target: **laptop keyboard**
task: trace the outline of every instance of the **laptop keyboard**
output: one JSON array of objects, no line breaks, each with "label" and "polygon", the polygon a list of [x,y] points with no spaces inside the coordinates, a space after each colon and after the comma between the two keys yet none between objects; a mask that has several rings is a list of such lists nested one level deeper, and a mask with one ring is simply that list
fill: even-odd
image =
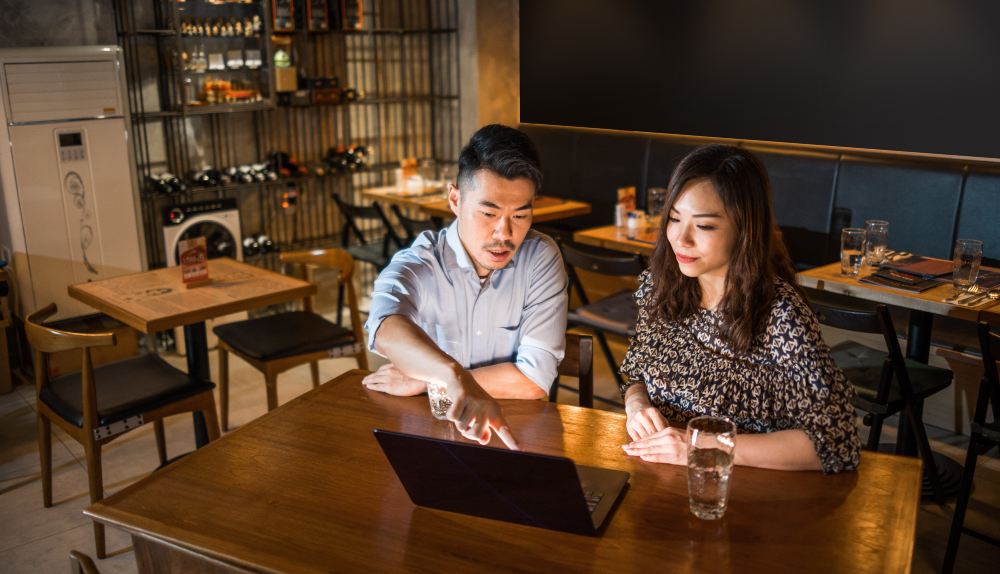
[{"label": "laptop keyboard", "polygon": [[587,491],[585,490],[583,494],[588,507],[588,511],[592,513],[598,505],[605,493],[602,491]]}]

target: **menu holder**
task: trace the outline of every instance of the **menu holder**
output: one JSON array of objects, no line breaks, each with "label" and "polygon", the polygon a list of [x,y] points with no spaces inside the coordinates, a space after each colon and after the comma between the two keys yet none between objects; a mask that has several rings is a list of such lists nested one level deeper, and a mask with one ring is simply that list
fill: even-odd
[{"label": "menu holder", "polygon": [[916,293],[920,293],[945,283],[938,280],[930,279],[920,276],[888,269],[882,269],[872,274],[864,277],[857,280],[861,283],[871,284]]},{"label": "menu holder", "polygon": [[180,264],[182,276],[182,284],[187,289],[195,288],[209,285],[213,282],[209,277],[208,271],[206,239],[202,237],[178,241],[178,249],[180,256]]},{"label": "menu holder", "polygon": [[910,256],[890,261],[886,261],[880,266],[884,269],[889,269],[909,274],[916,275],[927,278],[934,278],[953,273],[954,267],[952,261],[925,257],[917,255],[910,255]]}]

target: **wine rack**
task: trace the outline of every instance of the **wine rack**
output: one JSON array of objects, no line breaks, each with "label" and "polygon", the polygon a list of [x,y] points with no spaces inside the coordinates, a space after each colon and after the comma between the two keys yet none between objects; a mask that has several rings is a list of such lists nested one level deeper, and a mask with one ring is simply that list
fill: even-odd
[{"label": "wine rack", "polygon": [[[342,219],[331,196],[363,205],[362,189],[394,183],[392,172],[402,158],[434,159],[439,166],[455,164],[460,150],[457,0],[361,0],[362,29],[344,29],[340,0],[289,0],[281,8],[289,7],[295,30],[274,30],[274,1],[220,2],[161,0],[114,0],[116,31],[125,53],[135,150],[150,269],[166,265],[160,216],[163,206],[222,198],[237,198],[243,235],[268,234],[280,250],[339,246]],[[191,175],[209,165],[217,169],[264,161],[271,152],[283,151],[309,167],[320,164],[329,149],[353,145],[371,148],[371,160],[361,169],[324,175],[313,174],[268,181],[201,187],[191,185]],[[279,105],[275,79],[275,40],[289,48],[298,75],[306,78],[337,78],[341,88],[351,88],[364,97],[334,105]],[[149,186],[150,177],[167,171],[188,184],[186,191],[166,193]],[[278,257],[268,253],[246,259],[250,263],[276,269]],[[247,51],[260,50],[262,63],[256,69],[246,68]],[[230,81],[230,85],[212,91],[202,85],[208,77]],[[201,70],[200,52],[218,68],[220,53],[225,70]],[[261,29],[247,34],[245,22],[257,15]],[[230,67],[229,53],[238,51],[244,65]],[[375,272],[364,265],[361,277],[370,284]],[[220,28],[210,36],[203,31],[206,23]],[[295,186],[294,203],[287,200],[289,186]],[[378,228],[365,228],[364,233],[381,234]],[[325,20],[317,11],[328,8]]]}]

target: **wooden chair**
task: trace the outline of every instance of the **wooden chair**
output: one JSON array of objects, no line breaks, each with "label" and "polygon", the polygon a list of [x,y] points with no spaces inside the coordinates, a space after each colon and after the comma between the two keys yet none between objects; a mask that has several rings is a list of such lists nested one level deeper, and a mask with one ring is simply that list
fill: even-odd
[{"label": "wooden chair", "polygon": [[410,218],[404,215],[398,205],[393,204],[389,207],[406,232],[405,245],[410,245],[415,240],[416,236],[425,231],[436,231],[440,230],[433,220],[419,220]]},{"label": "wooden chair", "polygon": [[935,501],[939,504],[944,504],[944,491],[922,421],[920,406],[924,399],[950,386],[954,375],[950,370],[931,366],[906,358],[902,354],[888,308],[880,303],[873,312],[846,310],[813,303],[812,307],[820,323],[835,328],[862,333],[881,334],[889,351],[881,351],[853,341],[845,341],[831,348],[831,356],[855,388],[854,406],[868,413],[862,423],[871,428],[867,449],[877,452],[883,423],[887,417],[905,410],[908,415]]},{"label": "wooden chair", "polygon": [[[86,452],[91,504],[103,499],[101,447],[138,426],[153,422],[158,453],[161,464],[167,463],[163,417],[188,412],[201,412],[205,416],[210,441],[220,437],[212,383],[189,376],[154,355],[145,355],[93,368],[90,348],[116,345],[116,339],[113,333],[83,334],[62,331],[43,326],[42,321],[58,312],[54,303],[27,316],[25,323],[26,335],[35,352],[38,431],[44,507],[52,507],[51,422],[55,424],[84,446]],[[73,349],[82,349],[82,370],[49,379],[48,353]],[[103,559],[106,555],[103,525],[94,522],[97,557]]]},{"label": "wooden chair", "polygon": [[[966,534],[1000,547],[1000,541],[984,534],[965,527],[964,522],[979,455],[985,453],[994,446],[1000,445],[1000,376],[998,376],[997,361],[1000,357],[1000,335],[991,332],[989,324],[981,321],[978,329],[984,367],[984,374],[981,380],[978,397],[971,425],[971,433],[965,465],[941,574],[950,574],[953,570],[961,535]],[[986,422],[987,411],[992,400],[993,422]]]},{"label": "wooden chair", "polygon": [[[549,394],[549,402],[556,402],[560,388],[579,393],[579,406],[593,409],[594,397],[593,366],[593,337],[589,335],[583,335],[567,332],[565,357],[559,365],[557,375]],[[579,390],[560,384],[558,376],[574,377],[579,379]]]},{"label": "wooden chair", "polygon": [[70,556],[71,574],[100,574],[99,570],[98,570],[90,557],[78,551],[71,551]]},{"label": "wooden chair", "polygon": [[276,382],[278,374],[304,363],[310,364],[314,389],[319,385],[319,359],[355,356],[360,369],[368,370],[365,339],[353,283],[354,259],[347,251],[340,249],[324,249],[280,254],[280,262],[300,264],[302,280],[308,280],[308,266],[314,266],[339,270],[338,286],[347,291],[352,330],[348,330],[314,313],[311,297],[303,299],[303,310],[284,313],[218,326],[212,330],[218,336],[220,403],[220,412],[223,431],[228,430],[229,376],[228,361],[230,352],[242,359],[264,374],[266,387],[268,412],[278,406]]},{"label": "wooden chair", "polygon": [[567,321],[570,326],[577,325],[593,329],[598,342],[619,387],[624,385],[617,363],[606,340],[605,332],[625,338],[635,337],[636,332],[639,309],[633,297],[633,290],[623,289],[595,303],[589,301],[575,268],[585,269],[590,272],[608,276],[637,277],[644,271],[641,255],[616,254],[601,255],[566,244],[560,245],[569,280],[569,291],[576,290],[582,305],[569,311]]}]

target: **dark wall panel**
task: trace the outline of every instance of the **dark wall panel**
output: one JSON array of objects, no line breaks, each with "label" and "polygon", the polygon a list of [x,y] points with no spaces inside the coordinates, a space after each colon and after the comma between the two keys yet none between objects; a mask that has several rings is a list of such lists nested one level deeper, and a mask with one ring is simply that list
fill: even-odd
[{"label": "dark wall panel", "polygon": [[1000,115],[995,112],[1000,98],[1000,74],[992,73],[1000,57],[1000,2],[981,0],[719,0],[688,2],[637,0],[522,0],[520,6],[521,122],[764,141],[991,158],[1000,158]]}]

